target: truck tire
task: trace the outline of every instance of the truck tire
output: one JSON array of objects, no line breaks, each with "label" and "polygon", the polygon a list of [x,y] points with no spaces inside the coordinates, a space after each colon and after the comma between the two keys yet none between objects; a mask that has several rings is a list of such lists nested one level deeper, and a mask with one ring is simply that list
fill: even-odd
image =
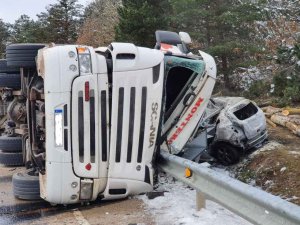
[{"label": "truck tire", "polygon": [[36,67],[36,63],[35,58],[38,54],[38,50],[45,47],[45,44],[11,44],[6,47],[7,66],[12,67],[19,67],[32,68]]},{"label": "truck tire", "polygon": [[238,148],[229,143],[225,142],[217,142],[211,145],[211,155],[220,163],[225,166],[233,165],[234,164],[239,162],[241,155],[241,154]]},{"label": "truck tire", "polygon": [[0,59],[0,73],[5,73],[9,74],[13,73],[11,74],[16,74],[20,73],[20,72],[19,68],[12,67],[8,67],[7,64],[7,63],[6,59]]},{"label": "truck tire", "polygon": [[38,173],[34,172],[36,171],[31,169],[24,172],[19,172],[14,174],[12,179],[13,189],[14,196],[19,199],[28,200],[36,200],[40,199],[40,195],[39,178]]},{"label": "truck tire", "polygon": [[10,74],[0,73],[0,88],[8,88],[17,89],[21,89],[21,78],[20,74]]},{"label": "truck tire", "polygon": [[12,137],[0,136],[0,149],[4,152],[12,152],[10,153],[22,152],[22,137]]},{"label": "truck tire", "polygon": [[23,159],[23,155],[22,152],[19,153],[5,152],[1,150],[0,151],[0,164],[4,165],[5,166],[20,166],[24,165]]}]

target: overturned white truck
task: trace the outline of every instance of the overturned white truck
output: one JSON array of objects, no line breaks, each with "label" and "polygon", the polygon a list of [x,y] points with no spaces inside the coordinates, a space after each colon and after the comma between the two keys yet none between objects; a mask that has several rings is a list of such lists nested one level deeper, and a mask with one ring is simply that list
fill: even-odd
[{"label": "overturned white truck", "polygon": [[[132,44],[120,43],[113,43],[107,48],[95,48],[74,45],[48,46],[39,50],[37,58],[37,73],[33,70],[21,70],[22,81],[27,99],[27,125],[20,134],[24,137],[23,150],[26,162],[37,170],[31,170],[26,173],[16,173],[13,178],[14,196],[24,199],[42,198],[51,203],[58,204],[70,204],[98,199],[115,199],[152,190],[153,182],[153,158],[161,145],[167,145],[172,152],[176,153],[195,135],[214,87],[216,72],[216,66],[212,57],[204,53],[200,56],[193,55],[184,50],[185,45],[178,35],[158,32],[158,50],[138,47]],[[183,40],[189,38],[183,33]]]}]

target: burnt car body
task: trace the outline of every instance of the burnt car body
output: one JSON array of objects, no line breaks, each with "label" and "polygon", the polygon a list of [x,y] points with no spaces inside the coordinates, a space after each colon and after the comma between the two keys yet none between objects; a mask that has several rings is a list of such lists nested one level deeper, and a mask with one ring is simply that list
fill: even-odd
[{"label": "burnt car body", "polygon": [[207,120],[209,153],[220,162],[225,165],[233,164],[239,161],[241,156],[250,150],[259,147],[268,137],[266,126],[266,122],[264,114],[260,108],[251,100],[240,97],[220,97],[216,98],[212,98],[208,106],[206,114],[209,115],[214,115]]}]

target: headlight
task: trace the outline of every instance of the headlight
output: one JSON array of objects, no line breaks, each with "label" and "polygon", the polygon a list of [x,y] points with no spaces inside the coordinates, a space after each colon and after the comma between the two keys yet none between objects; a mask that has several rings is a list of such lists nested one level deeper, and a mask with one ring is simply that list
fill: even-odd
[{"label": "headlight", "polygon": [[63,111],[60,109],[56,109],[54,114],[55,130],[55,145],[58,147],[62,147],[63,145]]},{"label": "headlight", "polygon": [[77,49],[78,53],[79,63],[80,72],[81,74],[92,73],[92,69],[91,56],[88,48],[84,47],[78,47]]}]

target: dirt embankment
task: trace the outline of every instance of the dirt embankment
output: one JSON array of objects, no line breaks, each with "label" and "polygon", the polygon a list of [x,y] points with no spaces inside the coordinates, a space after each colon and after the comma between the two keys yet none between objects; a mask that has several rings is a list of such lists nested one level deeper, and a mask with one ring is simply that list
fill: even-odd
[{"label": "dirt embankment", "polygon": [[264,190],[296,204],[300,205],[300,138],[293,134],[285,128],[279,127],[274,128],[269,126],[269,143],[267,144],[250,155],[248,159],[236,166],[234,170],[237,178],[244,182],[249,183],[262,188]]}]

